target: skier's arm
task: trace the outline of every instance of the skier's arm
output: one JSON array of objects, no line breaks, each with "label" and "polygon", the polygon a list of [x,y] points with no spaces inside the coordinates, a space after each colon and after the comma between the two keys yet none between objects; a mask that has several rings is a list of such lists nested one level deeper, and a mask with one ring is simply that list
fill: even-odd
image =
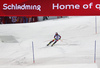
[{"label": "skier's arm", "polygon": [[54,35],[54,39],[55,37],[57,35]]},{"label": "skier's arm", "polygon": [[59,35],[60,38],[58,39],[61,40],[61,36]]}]

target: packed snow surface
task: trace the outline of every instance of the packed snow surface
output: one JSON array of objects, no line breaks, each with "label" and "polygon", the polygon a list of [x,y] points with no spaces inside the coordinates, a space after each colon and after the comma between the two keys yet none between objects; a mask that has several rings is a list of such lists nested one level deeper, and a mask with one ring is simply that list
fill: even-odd
[{"label": "packed snow surface", "polygon": [[[100,68],[100,45],[100,23],[100,18],[98,15],[97,20],[97,33],[96,35],[95,28],[95,16],[82,16],[84,17],[76,16],[78,17],[63,18],[59,19],[49,20],[44,21],[35,23],[14,24],[5,24],[0,25],[0,68],[39,68],[78,68]],[[56,32],[58,32],[61,36],[61,40],[58,41],[53,47],[49,46],[47,47],[46,45],[52,40],[55,33]],[[96,41],[97,46],[96,49],[96,63],[94,63],[94,53],[95,39]],[[33,51],[32,50],[32,41],[34,46]],[[33,52],[34,51],[34,62],[33,64]]]}]

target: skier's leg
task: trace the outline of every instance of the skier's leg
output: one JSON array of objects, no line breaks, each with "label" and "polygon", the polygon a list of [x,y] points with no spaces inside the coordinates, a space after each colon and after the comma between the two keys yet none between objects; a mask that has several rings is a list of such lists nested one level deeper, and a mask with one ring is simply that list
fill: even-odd
[{"label": "skier's leg", "polygon": [[53,41],[51,41],[46,45],[48,46],[55,40],[51,40]]},{"label": "skier's leg", "polygon": [[53,46],[57,41],[56,39],[55,42],[50,46]]}]

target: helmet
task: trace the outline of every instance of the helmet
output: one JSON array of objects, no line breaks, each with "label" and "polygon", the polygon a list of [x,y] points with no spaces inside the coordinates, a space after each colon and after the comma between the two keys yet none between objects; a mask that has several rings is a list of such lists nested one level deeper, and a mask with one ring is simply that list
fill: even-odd
[{"label": "helmet", "polygon": [[58,35],[57,31],[55,34],[56,35]]}]

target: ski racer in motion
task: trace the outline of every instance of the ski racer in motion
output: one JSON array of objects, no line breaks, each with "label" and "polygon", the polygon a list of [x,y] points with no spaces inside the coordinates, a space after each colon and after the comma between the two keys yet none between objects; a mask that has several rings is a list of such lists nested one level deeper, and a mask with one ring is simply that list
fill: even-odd
[{"label": "ski racer in motion", "polygon": [[61,39],[61,36],[56,32],[54,36],[54,39],[47,44],[48,47],[52,42],[55,42],[50,46],[53,46],[57,41]]}]

